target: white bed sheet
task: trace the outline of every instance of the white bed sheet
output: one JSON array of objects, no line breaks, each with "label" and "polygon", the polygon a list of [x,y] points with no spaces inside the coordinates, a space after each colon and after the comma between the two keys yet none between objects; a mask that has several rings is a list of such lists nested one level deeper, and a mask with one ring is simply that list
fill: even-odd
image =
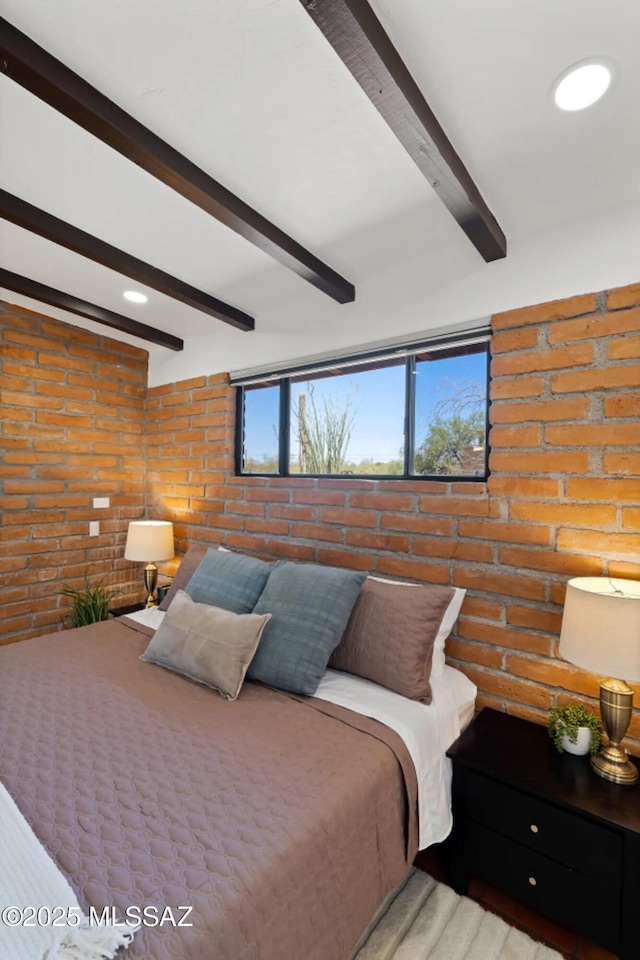
[{"label": "white bed sheet", "polygon": [[[473,717],[477,688],[463,673],[447,665],[441,678],[431,678],[432,702],[428,706],[411,700],[367,680],[339,671],[327,669],[314,696],[373,718],[393,729],[404,741],[415,766],[418,785],[419,831],[419,847],[423,849],[446,838],[452,828],[451,797],[452,766],[445,753]],[[133,620],[155,629],[162,623],[164,612],[154,606],[128,615]]]}]

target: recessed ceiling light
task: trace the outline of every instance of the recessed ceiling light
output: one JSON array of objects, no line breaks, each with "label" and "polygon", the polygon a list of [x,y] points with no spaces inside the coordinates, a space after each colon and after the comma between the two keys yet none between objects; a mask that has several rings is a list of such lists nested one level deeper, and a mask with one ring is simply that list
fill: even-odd
[{"label": "recessed ceiling light", "polygon": [[583,109],[591,105],[601,98],[610,86],[612,78],[612,66],[603,60],[592,60],[579,62],[563,72],[554,85],[554,101],[559,108],[566,111],[575,111]]},{"label": "recessed ceiling light", "polygon": [[148,301],[148,297],[144,294],[140,292],[134,291],[126,291],[123,295],[126,299],[132,302],[137,303],[145,303]]}]

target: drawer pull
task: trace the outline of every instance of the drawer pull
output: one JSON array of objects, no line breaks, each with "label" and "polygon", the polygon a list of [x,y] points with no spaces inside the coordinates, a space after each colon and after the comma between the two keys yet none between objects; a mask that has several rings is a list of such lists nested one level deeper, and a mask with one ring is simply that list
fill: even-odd
[{"label": "drawer pull", "polygon": [[536,886],[537,884],[535,877],[529,877],[528,880],[529,884],[533,886]]},{"label": "drawer pull", "polygon": [[531,824],[530,827],[531,832],[535,834],[539,833],[539,829],[537,825],[535,824]]}]

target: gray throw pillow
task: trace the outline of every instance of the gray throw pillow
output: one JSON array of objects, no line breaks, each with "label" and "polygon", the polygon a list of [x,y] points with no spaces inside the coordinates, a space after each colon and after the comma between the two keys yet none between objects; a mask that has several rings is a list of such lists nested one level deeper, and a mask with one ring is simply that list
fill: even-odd
[{"label": "gray throw pillow", "polygon": [[326,669],[330,655],[339,642],[367,574],[326,566],[279,561],[272,569],[263,592],[254,608],[254,613],[272,613],[272,618],[265,631],[259,648],[247,674],[249,678],[291,692],[309,695],[314,693]]},{"label": "gray throw pillow", "polygon": [[215,689],[228,700],[235,700],[240,692],[248,666],[254,654],[270,615],[238,614],[213,606],[193,602],[184,591],[178,591],[161,624],[140,659],[163,666]]},{"label": "gray throw pillow", "polygon": [[264,588],[273,565],[255,558],[216,549],[209,549],[184,589],[195,602],[208,604],[238,613],[251,613]]}]

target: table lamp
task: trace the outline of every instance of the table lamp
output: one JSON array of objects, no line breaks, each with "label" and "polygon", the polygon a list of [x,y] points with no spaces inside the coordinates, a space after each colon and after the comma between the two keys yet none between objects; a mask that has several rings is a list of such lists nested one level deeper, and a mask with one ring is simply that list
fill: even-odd
[{"label": "table lamp", "polygon": [[634,784],[638,779],[638,770],[621,746],[632,715],[633,691],[626,681],[640,682],[640,581],[603,577],[572,578],[568,583],[562,622],[559,651],[563,658],[588,671],[609,678],[600,681],[600,707],[602,720],[609,743],[590,759],[592,767],[601,777],[620,784]]},{"label": "table lamp", "polygon": [[155,561],[162,561],[174,558],[173,523],[166,521],[134,521],[129,523],[124,559],[146,563],[143,571],[145,587],[147,594],[146,607],[155,605],[154,591],[156,586],[158,573]]}]

